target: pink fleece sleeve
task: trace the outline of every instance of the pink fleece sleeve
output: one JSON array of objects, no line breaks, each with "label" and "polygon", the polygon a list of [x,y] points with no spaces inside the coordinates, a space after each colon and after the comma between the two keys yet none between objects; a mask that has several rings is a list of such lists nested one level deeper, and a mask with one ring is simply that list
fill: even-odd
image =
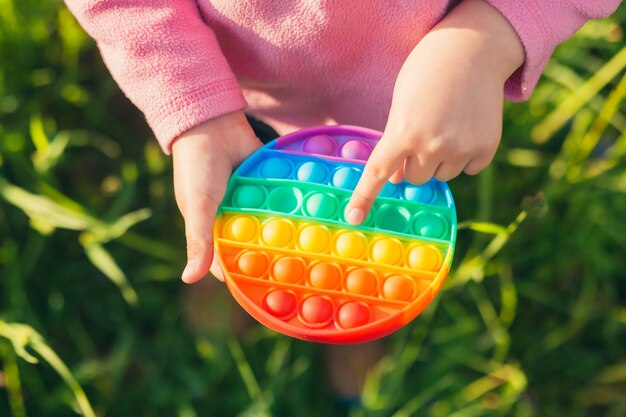
[{"label": "pink fleece sleeve", "polygon": [[510,77],[505,86],[505,91],[507,98],[513,101],[521,101],[527,99],[537,83],[545,66],[556,46],[566,40],[571,36],[590,19],[608,17],[619,5],[621,0],[486,0],[493,6],[500,11],[515,29],[524,47],[526,56],[524,65]]},{"label": "pink fleece sleeve", "polygon": [[106,64],[116,81],[127,96],[144,114],[164,151],[170,154],[172,141],[184,131],[202,122],[245,107],[246,103],[239,86],[229,66],[220,49],[214,33],[202,20],[194,0],[66,0],[66,4],[84,28],[96,41]]}]

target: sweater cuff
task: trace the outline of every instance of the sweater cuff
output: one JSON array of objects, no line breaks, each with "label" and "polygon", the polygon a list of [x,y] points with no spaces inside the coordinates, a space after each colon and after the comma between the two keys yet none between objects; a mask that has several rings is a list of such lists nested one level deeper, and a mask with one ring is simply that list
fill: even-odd
[{"label": "sweater cuff", "polygon": [[486,0],[507,19],[516,32],[523,46],[525,53],[525,60],[523,65],[509,77],[505,84],[505,97],[511,101],[526,101],[535,87],[556,45],[552,40],[552,34],[547,28],[547,23],[533,1]]},{"label": "sweater cuff", "polygon": [[171,154],[171,144],[182,133],[208,120],[236,111],[245,109],[247,105],[237,81],[233,79],[228,79],[212,83],[168,102],[151,114],[146,114],[146,118],[156,137],[163,151],[167,154]]}]

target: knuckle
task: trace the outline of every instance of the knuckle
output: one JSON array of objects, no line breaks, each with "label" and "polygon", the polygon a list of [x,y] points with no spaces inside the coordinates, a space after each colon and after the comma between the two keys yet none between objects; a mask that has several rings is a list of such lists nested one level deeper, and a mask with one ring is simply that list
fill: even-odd
[{"label": "knuckle", "polygon": [[190,258],[203,254],[206,251],[210,244],[206,240],[199,238],[195,236],[186,236],[186,247],[187,253]]},{"label": "knuckle", "polygon": [[425,153],[428,155],[437,155],[446,154],[453,150],[453,148],[451,144],[451,140],[444,136],[435,136],[429,139],[427,144],[425,148]]},{"label": "knuckle", "polygon": [[482,169],[477,168],[473,167],[469,167],[464,169],[465,174],[472,176],[476,175],[482,171]]},{"label": "knuckle", "polygon": [[364,174],[365,172],[367,173],[375,178],[380,181],[386,181],[389,176],[387,171],[384,166],[377,164],[368,164],[364,169]]},{"label": "knuckle", "polygon": [[420,173],[408,173],[406,176],[407,181],[412,184],[415,185],[419,185],[425,183],[428,179],[429,178],[424,178],[424,175]]},{"label": "knuckle", "polygon": [[353,195],[351,202],[352,201],[358,203],[356,204],[361,204],[365,203],[365,205],[371,205],[375,201],[376,197],[357,189],[355,189]]},{"label": "knuckle", "polygon": [[449,173],[445,172],[438,172],[433,176],[438,180],[444,182],[448,181],[454,177],[454,176]]},{"label": "knuckle", "polygon": [[467,174],[470,175],[476,175],[482,171],[484,169],[485,169],[489,162],[471,162],[471,163],[467,165],[463,171]]},{"label": "knuckle", "polygon": [[204,195],[203,197],[198,200],[198,207],[197,209],[202,211],[206,213],[207,212],[212,210],[216,210],[221,203],[222,197],[209,193]]},{"label": "knuckle", "polygon": [[183,198],[178,199],[178,203],[184,218],[195,214],[202,215],[209,213],[215,212],[221,203],[223,196],[219,195],[219,193],[210,193],[199,191],[195,192],[191,192]]},{"label": "knuckle", "polygon": [[475,153],[479,155],[490,155],[494,154],[497,148],[497,142],[489,141],[482,141],[475,146],[474,153]]}]

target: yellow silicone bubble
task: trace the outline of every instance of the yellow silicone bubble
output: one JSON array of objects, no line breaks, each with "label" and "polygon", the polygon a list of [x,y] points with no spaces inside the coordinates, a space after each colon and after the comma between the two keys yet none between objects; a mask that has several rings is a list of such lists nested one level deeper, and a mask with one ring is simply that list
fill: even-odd
[{"label": "yellow silicone bubble", "polygon": [[371,253],[371,257],[374,262],[395,265],[400,261],[402,257],[403,248],[402,244],[399,240],[390,238],[383,238],[373,242]]},{"label": "yellow silicone bubble", "polygon": [[338,235],[335,241],[335,252],[338,256],[355,259],[361,258],[366,249],[366,245],[365,236],[357,232],[343,232]]},{"label": "yellow silicone bubble", "polygon": [[273,219],[268,221],[263,225],[262,236],[262,240],[266,245],[274,247],[286,247],[290,245],[293,240],[295,232],[295,227],[290,221],[283,219]]},{"label": "yellow silicone bubble", "polygon": [[316,225],[308,225],[301,230],[299,236],[299,245],[302,250],[317,253],[323,253],[328,246],[330,241],[330,233],[324,226]]},{"label": "yellow silicone bubble", "polygon": [[419,245],[409,249],[408,254],[408,265],[411,269],[436,272],[440,268],[442,260],[441,252],[435,247],[431,245]]},{"label": "yellow silicone bubble", "polygon": [[224,235],[231,239],[242,242],[249,242],[255,239],[257,235],[257,223],[254,218],[246,216],[239,216],[231,219],[225,226]]}]

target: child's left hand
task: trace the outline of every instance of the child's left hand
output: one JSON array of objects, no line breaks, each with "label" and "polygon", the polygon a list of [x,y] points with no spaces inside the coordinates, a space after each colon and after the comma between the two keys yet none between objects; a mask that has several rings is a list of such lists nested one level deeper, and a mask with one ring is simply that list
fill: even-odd
[{"label": "child's left hand", "polygon": [[382,137],[369,158],[362,176],[346,209],[346,217],[349,223],[357,225],[365,219],[377,195],[388,180],[397,184],[405,179],[411,183],[419,185],[434,177],[442,181],[448,181],[463,172],[472,175],[478,173],[490,163],[496,151],[501,135],[504,82],[523,63],[524,55],[522,44],[511,26],[499,12],[483,0],[465,0],[426,35],[414,49],[405,62],[397,78],[388,122]]}]

